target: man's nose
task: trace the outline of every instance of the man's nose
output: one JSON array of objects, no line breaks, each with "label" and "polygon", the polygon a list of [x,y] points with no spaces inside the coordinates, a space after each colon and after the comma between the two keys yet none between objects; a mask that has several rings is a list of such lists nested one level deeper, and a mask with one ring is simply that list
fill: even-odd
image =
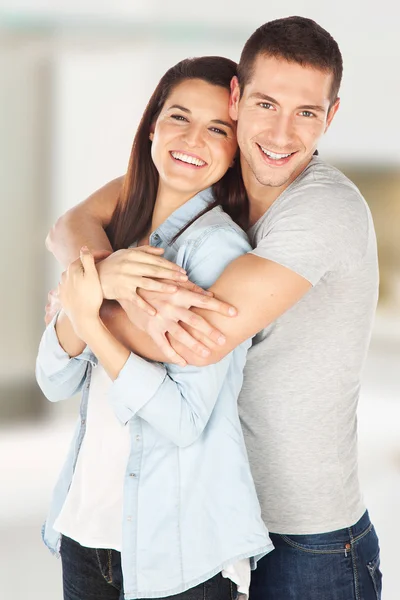
[{"label": "man's nose", "polygon": [[289,116],[281,114],[275,119],[272,127],[270,131],[269,139],[273,143],[275,147],[270,149],[273,151],[277,151],[285,149],[292,143],[294,127],[293,118]]}]

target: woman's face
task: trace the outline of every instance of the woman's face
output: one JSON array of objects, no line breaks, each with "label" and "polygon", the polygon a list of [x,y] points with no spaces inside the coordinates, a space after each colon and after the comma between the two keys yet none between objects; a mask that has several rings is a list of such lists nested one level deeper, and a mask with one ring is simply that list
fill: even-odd
[{"label": "woman's face", "polygon": [[235,122],[230,118],[228,109],[229,91],[219,86],[212,85],[199,79],[185,80],[176,86],[168,97],[156,122],[154,131],[151,135],[152,143],[152,158],[160,177],[160,184],[171,190],[190,197],[217,182],[231,165],[237,149]]}]

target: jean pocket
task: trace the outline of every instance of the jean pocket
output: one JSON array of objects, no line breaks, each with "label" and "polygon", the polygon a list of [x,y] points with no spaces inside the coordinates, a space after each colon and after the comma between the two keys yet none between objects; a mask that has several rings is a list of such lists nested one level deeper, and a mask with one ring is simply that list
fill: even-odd
[{"label": "jean pocket", "polygon": [[371,561],[367,563],[367,568],[372,580],[377,600],[381,600],[382,586],[382,574],[380,570],[380,553],[378,552],[377,556]]},{"label": "jean pocket", "polygon": [[95,549],[98,565],[101,573],[103,577],[107,583],[112,584],[113,582],[112,565],[112,557],[111,550],[103,549]]},{"label": "jean pocket", "polygon": [[309,543],[309,538],[313,536],[289,536],[280,534],[281,540],[293,548],[306,553],[317,554],[345,554],[347,545],[342,542],[335,542],[320,544],[322,543]]}]

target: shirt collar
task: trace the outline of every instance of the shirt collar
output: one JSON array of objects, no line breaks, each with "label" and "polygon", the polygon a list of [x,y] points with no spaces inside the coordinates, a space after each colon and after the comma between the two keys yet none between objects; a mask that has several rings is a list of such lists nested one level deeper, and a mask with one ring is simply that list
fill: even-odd
[{"label": "shirt collar", "polygon": [[210,204],[215,200],[212,193],[212,188],[210,187],[201,191],[172,213],[156,230],[151,233],[149,240],[150,244],[154,246],[159,245],[161,241],[168,244],[181,229],[201,212]]}]

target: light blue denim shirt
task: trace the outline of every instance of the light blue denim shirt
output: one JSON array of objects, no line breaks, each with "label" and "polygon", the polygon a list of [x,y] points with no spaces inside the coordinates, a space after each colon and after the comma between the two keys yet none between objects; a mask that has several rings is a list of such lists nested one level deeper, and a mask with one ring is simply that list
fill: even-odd
[{"label": "light blue denim shirt", "polygon": [[[249,557],[253,569],[259,559],[273,548],[264,524],[251,475],[237,409],[237,398],[242,385],[242,374],[251,340],[247,340],[216,364],[201,368],[149,362],[132,353],[111,388],[109,398],[116,416],[130,430],[131,448],[127,466],[123,494],[123,522],[122,559],[125,599],[159,597],[180,593],[210,578],[238,559]],[[150,237],[151,245],[165,248],[165,257],[185,268],[190,279],[204,288],[210,287],[230,262],[251,249],[245,233],[217,206],[197,219],[173,244],[168,244],[176,233],[212,201],[211,190],[205,190],[174,212]],[[98,361],[88,348],[79,356],[71,359],[59,345],[54,326],[55,320],[47,327],[40,344],[36,369],[37,381],[49,401],[67,399],[82,389],[80,417],[67,459],[55,489],[49,515],[44,528],[44,541],[58,555],[61,535],[52,528],[67,496],[79,450],[84,437],[91,372]],[[154,493],[154,473],[157,473],[157,494]]]}]

